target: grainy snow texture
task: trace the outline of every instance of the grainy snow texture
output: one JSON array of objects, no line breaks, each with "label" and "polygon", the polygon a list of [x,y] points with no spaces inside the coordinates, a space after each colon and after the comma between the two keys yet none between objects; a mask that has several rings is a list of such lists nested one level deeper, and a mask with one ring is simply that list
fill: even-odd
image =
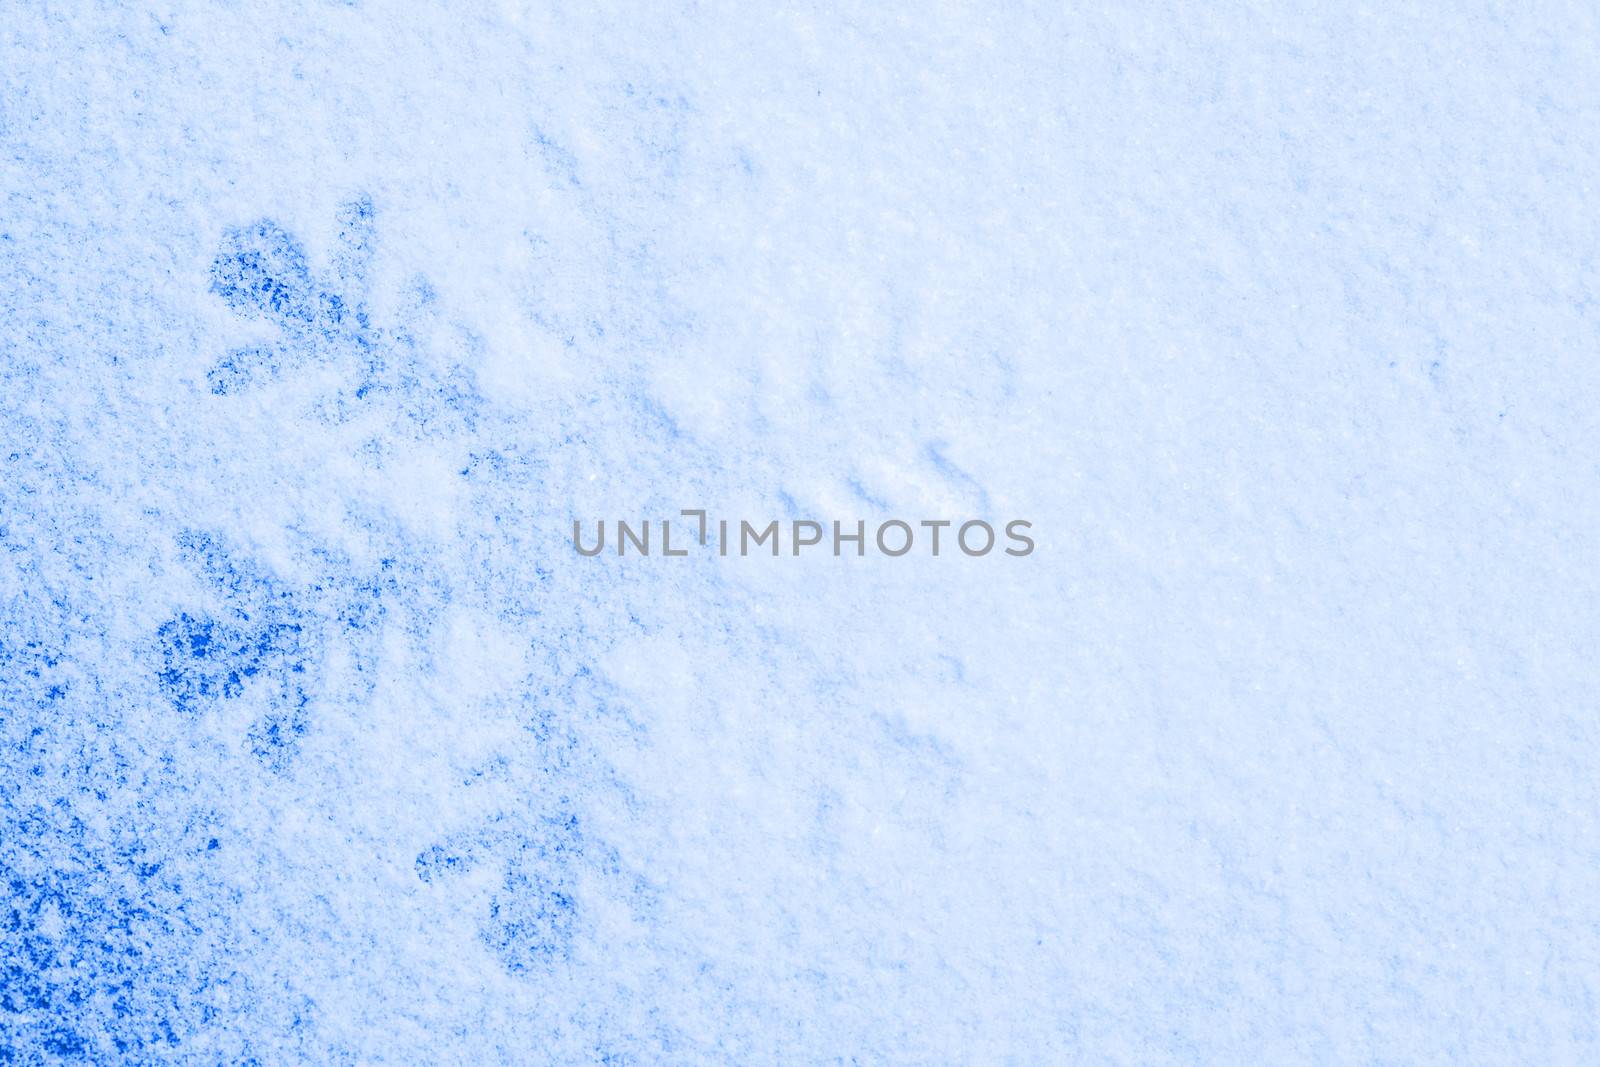
[{"label": "grainy snow texture", "polygon": [[[779,4],[8,3],[0,16],[0,1064],[1600,1064],[1600,213],[1600,23],[1591,3]],[[1033,555],[580,557],[571,522],[674,517],[685,507],[733,518],[1032,520]]]}]

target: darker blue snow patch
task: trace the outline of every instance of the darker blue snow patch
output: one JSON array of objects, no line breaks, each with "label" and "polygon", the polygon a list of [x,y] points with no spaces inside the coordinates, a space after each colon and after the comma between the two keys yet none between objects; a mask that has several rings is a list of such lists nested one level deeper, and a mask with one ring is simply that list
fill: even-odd
[{"label": "darker blue snow patch", "polygon": [[250,346],[234,350],[217,362],[206,375],[211,394],[219,396],[234,395],[244,392],[254,386],[276,378],[280,369],[279,352],[272,346]]},{"label": "darker blue snow patch", "polygon": [[248,640],[237,629],[207,617],[190,615],[184,611],[158,627],[157,638],[161,663],[157,675],[161,689],[177,711],[194,714],[223,699],[236,697],[243,691],[244,681],[259,671],[259,660],[250,654]]},{"label": "darker blue snow patch", "polygon": [[271,770],[280,772],[286,769],[298,754],[308,724],[305,710],[306,696],[295,688],[282,707],[277,708],[265,716],[251,728],[248,738],[252,754]]},{"label": "darker blue snow patch", "polygon": [[415,867],[419,880],[430,884],[440,877],[464,873],[475,867],[475,858],[470,850],[452,849],[436,844],[421,852],[416,858]]},{"label": "darker blue snow patch", "polygon": [[283,771],[297,754],[308,726],[305,659],[302,648],[302,626],[290,621],[223,622],[211,617],[180,612],[157,629],[161,663],[157,674],[160,687],[176,710],[189,714],[201,713],[241,695],[249,683],[259,675],[266,689],[270,710],[251,728],[247,739],[252,753],[273,771]]},{"label": "darker blue snow patch", "polygon": [[246,740],[253,755],[275,772],[285,769],[297,754],[308,727],[307,667],[316,659],[316,643],[295,592],[247,560],[236,561],[213,536],[191,531],[179,537],[180,548],[226,607],[216,614],[180,611],[159,626],[156,636],[156,675],[159,688],[177,711],[197,715],[240,696],[252,685],[265,701],[266,710],[249,731]]},{"label": "darker blue snow patch", "polygon": [[290,327],[302,327],[311,323],[314,317],[314,290],[302,246],[294,237],[271,219],[265,219],[251,225],[225,231],[220,251],[212,263],[210,289],[241,314],[271,317]]},{"label": "darker blue snow patch", "polygon": [[175,709],[188,713],[200,712],[219,701],[239,696],[249,680],[267,670],[279,675],[305,673],[300,653],[301,625],[290,622],[235,624],[205,616],[180,612],[157,628],[157,641],[160,663],[157,673],[159,684]]},{"label": "darker blue snow patch", "polygon": [[579,918],[576,891],[577,864],[584,843],[575,816],[546,819],[538,835],[524,841],[509,863],[500,889],[492,899],[482,937],[510,974],[531,975],[570,958]]}]

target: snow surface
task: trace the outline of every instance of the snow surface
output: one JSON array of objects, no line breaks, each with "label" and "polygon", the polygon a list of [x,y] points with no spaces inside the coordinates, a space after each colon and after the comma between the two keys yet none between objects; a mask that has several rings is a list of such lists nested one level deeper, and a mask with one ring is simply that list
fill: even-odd
[{"label": "snow surface", "polygon": [[[0,1063],[1589,1064],[1600,1062],[1600,607],[1600,442],[1595,181],[1600,169],[1600,16],[1589,3],[763,4],[5,3],[0,36]],[[1039,548],[1031,557],[580,558],[571,521],[675,517],[683,507],[734,517],[1031,519]]]}]

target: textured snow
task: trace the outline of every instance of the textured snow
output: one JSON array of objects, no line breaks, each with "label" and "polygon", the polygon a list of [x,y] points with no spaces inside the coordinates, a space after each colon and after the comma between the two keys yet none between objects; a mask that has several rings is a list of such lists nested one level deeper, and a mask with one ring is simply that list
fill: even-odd
[{"label": "textured snow", "polygon": [[[1600,1061],[1600,580],[1595,175],[1600,169],[1600,20],[1587,4],[686,4],[6,4],[0,19],[0,1063],[579,1063],[1592,1064]],[[675,518],[687,507],[738,520],[1030,519],[1033,555],[579,557],[571,522]]]}]

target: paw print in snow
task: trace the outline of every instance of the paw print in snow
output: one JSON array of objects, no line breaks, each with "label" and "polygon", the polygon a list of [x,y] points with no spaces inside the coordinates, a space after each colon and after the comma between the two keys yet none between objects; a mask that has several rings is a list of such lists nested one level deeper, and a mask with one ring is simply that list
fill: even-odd
[{"label": "paw print in snow", "polygon": [[237,393],[276,377],[308,355],[335,355],[342,350],[371,351],[378,341],[365,308],[366,286],[374,244],[372,203],[363,197],[346,204],[339,214],[339,249],[334,258],[334,278],[326,285],[313,278],[302,243],[271,218],[226,231],[210,269],[210,290],[244,318],[274,322],[281,329],[281,339],[275,343],[237,348],[217,362],[207,375],[212,393],[219,396]]},{"label": "paw print in snow", "polygon": [[[346,203],[339,213],[336,245],[328,278],[316,277],[300,240],[271,218],[226,231],[210,269],[210,291],[247,319],[275,323],[281,335],[277,341],[236,348],[216,362],[206,376],[211,392],[218,397],[238,394],[276,379],[311,359],[346,367],[352,376],[347,388],[321,408],[339,422],[356,406],[388,396],[422,436],[472,429],[483,407],[470,368],[458,356],[475,357],[481,343],[465,329],[439,329],[437,301],[425,279],[414,282],[406,320],[390,331],[374,326],[368,307],[371,266],[377,243],[372,201],[363,196]],[[420,338],[434,339],[443,333],[448,343],[442,352]]]}]

